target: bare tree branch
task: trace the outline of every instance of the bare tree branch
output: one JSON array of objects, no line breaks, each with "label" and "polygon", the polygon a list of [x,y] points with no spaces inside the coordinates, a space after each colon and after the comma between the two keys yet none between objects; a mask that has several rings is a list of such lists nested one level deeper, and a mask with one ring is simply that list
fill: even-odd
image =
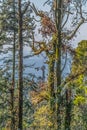
[{"label": "bare tree branch", "polygon": [[25,7],[22,13],[23,16],[25,14],[27,10],[30,5],[30,4],[29,0]]},{"label": "bare tree branch", "polygon": [[77,31],[84,22],[84,19],[82,19],[79,23],[76,28],[72,33],[71,35],[66,37],[67,40],[71,40],[75,35]]}]

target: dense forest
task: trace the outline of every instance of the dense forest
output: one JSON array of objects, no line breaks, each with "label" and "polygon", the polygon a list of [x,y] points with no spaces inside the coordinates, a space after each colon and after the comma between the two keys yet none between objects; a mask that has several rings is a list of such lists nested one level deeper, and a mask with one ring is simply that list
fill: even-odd
[{"label": "dense forest", "polygon": [[[87,130],[87,65],[87,40],[84,39],[78,43],[74,44],[80,29],[87,21],[87,0],[44,0],[43,5],[41,5],[42,2],[38,0],[38,6],[43,6],[43,8],[38,8],[34,1],[36,0],[0,0],[0,130]],[[83,33],[84,36],[84,30]]]}]

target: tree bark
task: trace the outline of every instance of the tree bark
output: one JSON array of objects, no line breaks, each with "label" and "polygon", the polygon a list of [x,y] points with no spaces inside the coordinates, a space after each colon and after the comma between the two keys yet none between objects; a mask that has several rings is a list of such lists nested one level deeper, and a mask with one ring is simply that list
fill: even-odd
[{"label": "tree bark", "polygon": [[70,130],[71,128],[70,123],[71,125],[71,116],[72,104],[71,95],[71,91],[72,90],[68,89],[66,91],[66,106],[65,119],[65,130]]},{"label": "tree bark", "polygon": [[22,9],[21,5],[22,1],[20,0],[18,0],[18,16],[19,14],[18,21],[18,31],[19,45],[19,77],[18,81],[19,93],[19,103],[18,118],[18,130],[23,130],[23,44],[22,29],[22,25],[23,27],[22,22],[23,22],[22,19],[22,14],[21,7]]},{"label": "tree bark", "polygon": [[55,57],[49,56],[49,60],[48,69],[49,74],[48,77],[48,84],[50,95],[50,109],[52,113],[51,117],[51,121],[53,125],[52,125],[51,129],[53,129],[55,125],[55,120],[54,122],[55,116],[55,109],[56,111],[55,106],[55,94],[54,81],[54,67],[55,63],[54,58]]},{"label": "tree bark", "polygon": [[14,96],[15,82],[15,42],[16,38],[15,25],[15,0],[13,0],[13,11],[14,15],[13,13],[14,17],[14,25],[13,23],[14,28],[13,26],[14,29],[13,34],[14,32],[13,37],[13,67],[12,78],[12,82],[11,95],[11,130],[15,130],[15,121],[14,108]]},{"label": "tree bark", "polygon": [[48,82],[50,95],[50,105],[52,112],[54,109],[54,104],[55,96],[54,83],[54,67],[55,63],[53,57],[51,56],[49,56],[49,60],[48,69],[49,76],[48,74]]},{"label": "tree bark", "polygon": [[55,15],[56,24],[57,32],[57,36],[56,51],[56,79],[57,93],[56,98],[57,96],[57,130],[61,130],[61,118],[60,114],[61,110],[60,111],[61,105],[61,47],[62,43],[61,36],[61,29],[62,15],[62,11],[61,13],[62,7],[62,0],[56,0],[56,4]]}]

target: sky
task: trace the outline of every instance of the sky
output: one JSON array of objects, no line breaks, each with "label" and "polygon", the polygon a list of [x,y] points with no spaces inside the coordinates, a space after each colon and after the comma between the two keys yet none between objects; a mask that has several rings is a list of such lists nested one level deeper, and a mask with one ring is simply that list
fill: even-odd
[{"label": "sky", "polygon": [[34,3],[37,8],[43,10],[48,11],[49,10],[49,6],[45,5],[44,7],[43,4],[47,1],[45,0],[29,0],[33,3]]},{"label": "sky", "polygon": [[80,27],[80,28],[77,33],[77,37],[72,40],[73,46],[75,46],[76,48],[77,44],[78,43],[83,40],[87,40],[87,23],[86,23],[84,24]]}]

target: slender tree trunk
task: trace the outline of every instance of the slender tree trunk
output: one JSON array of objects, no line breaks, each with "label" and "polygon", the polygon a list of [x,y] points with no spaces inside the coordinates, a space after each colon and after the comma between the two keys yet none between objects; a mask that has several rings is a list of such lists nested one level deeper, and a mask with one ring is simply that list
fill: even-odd
[{"label": "slender tree trunk", "polygon": [[19,18],[18,23],[18,31],[19,35],[18,33],[19,43],[19,79],[18,83],[19,91],[19,103],[18,118],[18,130],[23,130],[23,45],[22,30],[22,21],[23,23],[22,18],[22,14],[21,7],[22,9],[21,5],[22,1],[20,0],[18,0],[18,15],[19,13],[18,20]]},{"label": "slender tree trunk", "polygon": [[72,104],[71,95],[71,91],[72,90],[68,89],[66,91],[66,107],[65,120],[65,130],[70,130],[71,128],[70,123],[71,125],[71,116]]},{"label": "slender tree trunk", "polygon": [[61,91],[61,47],[62,43],[61,36],[61,25],[62,19],[61,21],[62,15],[61,16],[62,12],[61,14],[62,6],[62,0],[56,0],[56,4],[55,15],[56,24],[57,32],[57,36],[56,51],[56,76],[57,80],[56,78],[57,84],[56,82],[57,88],[57,130],[61,130],[61,118],[60,113],[61,109],[60,111],[61,105],[61,93],[60,95]]},{"label": "slender tree trunk", "polygon": [[15,130],[15,121],[14,108],[14,96],[15,82],[15,42],[16,38],[15,25],[15,0],[13,0],[13,6],[14,20],[14,28],[13,41],[13,66],[12,79],[12,83],[11,96],[11,117],[12,115],[11,122],[11,130]]},{"label": "slender tree trunk", "polygon": [[49,57],[49,63],[48,67],[49,73],[48,77],[48,81],[50,96],[50,109],[52,113],[51,117],[51,121],[53,125],[51,127],[52,130],[54,129],[55,123],[55,119],[54,121],[55,117],[55,94],[54,81],[54,68],[55,62],[54,61],[54,57],[50,56]]},{"label": "slender tree trunk", "polygon": [[12,114],[11,125],[11,130],[14,130],[15,126],[15,122],[14,111],[14,96],[15,82],[15,37],[14,35],[14,39],[13,52],[13,70],[12,79],[12,83],[11,96],[11,110]]},{"label": "slender tree trunk", "polygon": [[54,111],[55,107],[54,109],[55,105],[54,101],[55,99],[55,95],[54,82],[54,62],[55,64],[53,57],[51,56],[49,56],[49,63],[48,67],[49,73],[48,78],[48,82],[50,94],[50,106],[52,111]]}]

